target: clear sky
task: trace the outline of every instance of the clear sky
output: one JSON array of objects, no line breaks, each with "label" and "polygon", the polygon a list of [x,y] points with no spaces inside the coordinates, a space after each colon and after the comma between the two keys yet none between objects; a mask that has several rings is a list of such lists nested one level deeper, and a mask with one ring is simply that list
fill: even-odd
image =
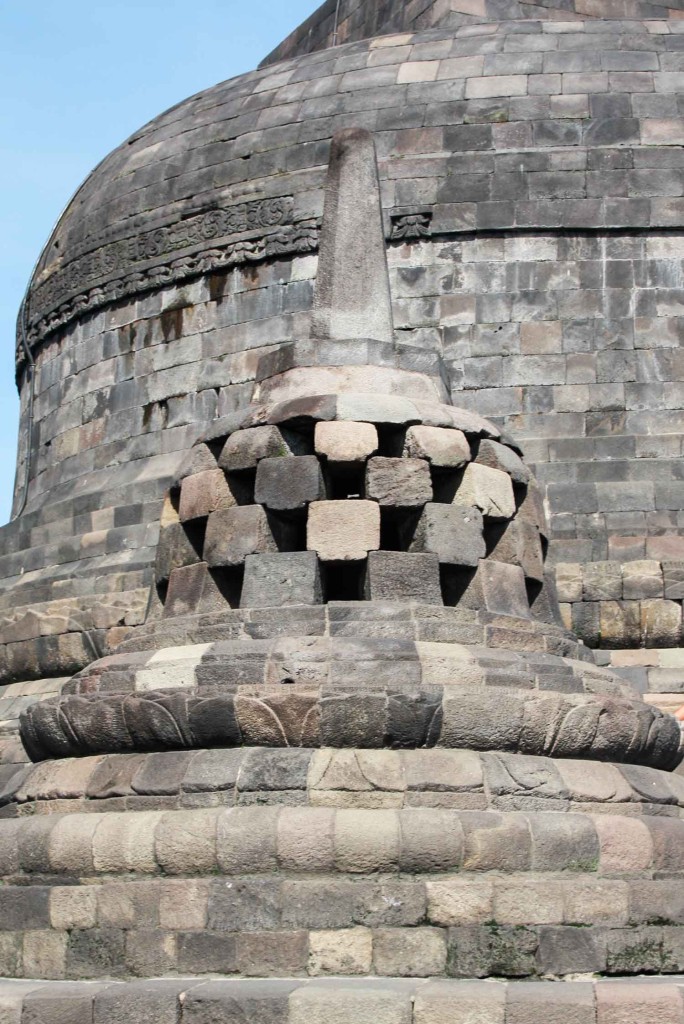
[{"label": "clear sky", "polygon": [[0,0],[0,349],[0,524],[8,520],[15,465],[18,409],[14,372],[15,318],[35,260],[66,203],[90,170],[110,151],[141,125],[185,97],[252,68],[320,4],[318,0],[113,0]]}]

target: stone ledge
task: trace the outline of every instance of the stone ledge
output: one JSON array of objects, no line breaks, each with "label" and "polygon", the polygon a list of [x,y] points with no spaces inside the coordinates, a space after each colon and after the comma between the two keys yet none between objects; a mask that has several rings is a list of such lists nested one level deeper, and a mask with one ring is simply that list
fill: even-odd
[{"label": "stone ledge", "polygon": [[348,809],[440,808],[446,810],[550,811],[591,813],[602,805],[612,814],[678,816],[684,807],[684,783],[680,776],[645,767],[465,750],[428,749],[400,750],[278,749],[242,748],[65,758],[57,762],[0,767],[0,816],[7,818],[59,813],[186,810],[226,806],[272,805]]},{"label": "stone ledge", "polygon": [[543,808],[526,812],[432,808],[374,809],[362,808],[251,806],[163,811],[55,814],[5,820],[0,831],[0,876],[28,881],[36,876],[85,878],[135,872],[141,875],[198,876],[219,872],[274,875],[283,869],[296,873],[312,871],[312,856],[317,870],[336,873],[401,872],[408,869],[417,874],[463,869],[474,871],[584,871],[601,875],[630,874],[638,861],[638,870],[675,877],[684,873],[684,821],[657,813],[637,817],[631,822],[623,815],[606,814],[606,805],[594,805],[595,813],[553,813]]},{"label": "stone ledge", "polygon": [[18,1024],[38,1018],[45,1024],[110,1024],[114,1019],[134,1024],[228,1024],[238,1020],[248,1024],[324,1024],[348,1024],[348,1020],[372,1020],[378,1024],[440,1024],[446,1018],[453,1024],[465,1024],[476,1019],[483,1024],[565,1024],[570,1017],[579,1024],[681,1024],[684,1020],[684,978],[677,976],[667,979],[651,978],[569,982],[502,982],[406,980],[397,978],[353,980],[321,979],[242,980],[219,978],[209,981],[199,978],[109,983],[14,981],[0,981],[0,1006],[5,1024]]}]

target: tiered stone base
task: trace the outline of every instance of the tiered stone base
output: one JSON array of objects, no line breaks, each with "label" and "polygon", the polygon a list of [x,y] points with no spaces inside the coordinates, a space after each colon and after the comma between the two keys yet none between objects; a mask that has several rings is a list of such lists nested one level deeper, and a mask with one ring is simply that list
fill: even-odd
[{"label": "tiered stone base", "polygon": [[246,977],[316,977],[320,976],[568,978],[585,973],[611,975],[684,972],[684,901],[680,897],[684,863],[683,781],[651,768],[455,750],[234,750],[83,758],[34,766],[4,808],[0,843],[0,974],[21,978],[90,979],[222,974]]},{"label": "tiered stone base", "polygon": [[44,1024],[155,1024],[347,1024],[351,1021],[376,1024],[613,1024],[682,1024],[684,1020],[684,978],[676,977],[664,983],[656,979],[622,979],[613,981],[543,982],[418,981],[391,978],[347,981],[338,979],[300,980],[240,980],[192,978],[121,983],[0,982],[0,1018],[4,1024],[25,1024],[29,1021]]}]

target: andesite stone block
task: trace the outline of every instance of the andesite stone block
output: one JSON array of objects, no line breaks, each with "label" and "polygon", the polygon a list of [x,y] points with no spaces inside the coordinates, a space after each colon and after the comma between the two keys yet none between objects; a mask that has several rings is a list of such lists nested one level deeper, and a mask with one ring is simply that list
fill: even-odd
[{"label": "andesite stone block", "polygon": [[475,462],[507,473],[515,483],[523,485],[529,483],[531,476],[531,472],[517,453],[508,446],[487,438],[483,438],[480,443]]},{"label": "andesite stone block", "polygon": [[366,470],[366,496],[376,501],[383,507],[394,508],[419,508],[432,499],[433,495],[429,464],[424,459],[374,457],[369,460]]},{"label": "andesite stone block", "polygon": [[398,601],[419,601],[432,604],[442,604],[439,570],[439,559],[436,553],[411,553],[391,551],[371,551],[368,556],[365,585],[365,596],[367,600]]},{"label": "andesite stone block", "polygon": [[315,551],[323,561],[349,561],[365,559],[369,551],[380,549],[380,508],[376,502],[365,500],[314,501],[309,507],[307,526],[307,547],[309,551]]},{"label": "andesite stone block", "polygon": [[228,602],[211,575],[206,562],[201,562],[196,565],[174,568],[170,574],[167,595],[163,613],[164,619],[181,615],[206,613],[226,610]]},{"label": "andesite stone block", "polygon": [[325,488],[319,460],[316,456],[299,456],[295,458],[283,457],[267,457],[258,462],[255,491],[255,501],[277,511],[292,512],[304,509],[309,503],[318,501],[325,497]]},{"label": "andesite stone block", "polygon": [[218,464],[225,472],[252,470],[264,458],[278,458],[303,453],[303,442],[297,443],[298,439],[292,433],[273,425],[264,425],[240,429],[229,436],[222,449]]},{"label": "andesite stone block", "polygon": [[208,517],[203,553],[205,560],[210,567],[227,566],[238,566],[243,564],[247,555],[277,551],[278,547],[272,531],[266,511],[259,505],[249,505],[220,510],[213,513]]},{"label": "andesite stone block", "polygon": [[204,471],[187,477],[182,481],[179,510],[180,521],[184,522],[205,517],[217,509],[232,507],[238,503],[221,468]]},{"label": "andesite stone block", "polygon": [[363,462],[376,452],[379,444],[377,429],[373,424],[353,421],[318,422],[315,428],[314,443],[316,452],[334,463]]},{"label": "andesite stone block", "polygon": [[251,554],[246,557],[244,578],[241,601],[241,608],[263,608],[302,604],[321,604],[322,596],[318,558],[314,551]]},{"label": "andesite stone block", "polygon": [[475,463],[470,463],[466,468],[453,500],[455,505],[476,506],[487,519],[509,519],[515,514],[515,501],[511,479],[508,473]]},{"label": "andesite stone block", "polygon": [[431,552],[437,555],[441,564],[476,567],[481,559],[485,558],[486,548],[483,532],[483,518],[479,508],[433,503],[431,502],[425,505],[409,545],[409,552]]},{"label": "andesite stone block", "polygon": [[404,455],[410,458],[424,458],[435,468],[459,468],[471,460],[471,450],[465,435],[462,431],[427,425],[415,425],[407,429],[404,445]]}]

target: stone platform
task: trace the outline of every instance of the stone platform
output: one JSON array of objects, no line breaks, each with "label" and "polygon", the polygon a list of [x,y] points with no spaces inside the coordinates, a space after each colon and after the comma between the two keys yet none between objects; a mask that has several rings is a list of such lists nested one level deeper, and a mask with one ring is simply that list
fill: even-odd
[{"label": "stone platform", "polygon": [[185,978],[127,983],[65,983],[0,981],[0,1020],[5,1024],[144,1024],[346,1024],[350,1020],[380,1024],[520,1024],[632,1024],[682,1024],[684,1020],[684,978],[679,976],[666,980],[641,978],[604,981],[549,982],[453,981],[443,982],[396,979],[344,981],[336,978],[311,980],[242,980]]}]

